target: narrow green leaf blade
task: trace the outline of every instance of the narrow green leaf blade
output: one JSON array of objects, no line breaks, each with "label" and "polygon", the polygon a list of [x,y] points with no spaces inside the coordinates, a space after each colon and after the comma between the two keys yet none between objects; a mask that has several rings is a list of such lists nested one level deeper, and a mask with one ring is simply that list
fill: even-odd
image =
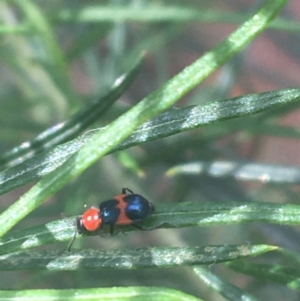
[{"label": "narrow green leaf blade", "polygon": [[226,177],[226,178],[230,177],[242,181],[257,181],[265,183],[300,184],[300,169],[293,166],[275,165],[252,162],[240,161],[217,161],[207,162],[199,161],[197,162],[190,162],[174,166],[166,172],[166,175],[171,177],[178,175],[200,175],[205,174],[210,176],[219,178]]},{"label": "narrow green leaf blade", "polygon": [[24,251],[0,256],[0,270],[4,271],[21,270],[36,270],[45,269],[55,271],[60,271],[84,269],[88,269],[95,270],[104,268],[123,269],[128,269],[158,267],[170,267],[205,264],[212,264],[229,261],[250,256],[256,256],[276,249],[276,247],[264,245],[248,245],[227,245],[215,246],[193,247],[159,247],[143,249],[102,250],[83,250],[75,253],[58,250],[34,251]]},{"label": "narrow green leaf blade", "polygon": [[78,288],[74,289],[46,289],[24,290],[4,290],[0,291],[0,298],[7,301],[22,300],[39,301],[43,300],[52,301],[65,300],[88,301],[96,301],[94,300],[109,301],[115,300],[122,301],[175,301],[203,301],[203,300],[174,289],[159,287],[134,287],[120,287],[98,288],[94,288],[82,289]]},{"label": "narrow green leaf blade", "polygon": [[[244,223],[261,222],[292,225],[300,225],[300,206],[293,205],[266,203],[231,203],[233,202],[220,203],[208,202],[210,203],[190,202],[184,202],[182,203],[174,203],[170,204],[164,203],[159,203],[155,204],[155,212],[143,222],[143,228],[173,228],[199,226],[228,225]],[[0,254],[5,254],[22,249],[24,250],[48,243],[63,241],[70,241],[74,234],[74,219],[69,218],[55,221],[27,229],[18,230],[0,239]],[[125,232],[138,230],[132,226],[121,226]],[[88,234],[91,236],[99,236],[98,232]],[[109,226],[103,229],[108,234]]]},{"label": "narrow green leaf blade", "polygon": [[228,300],[233,301],[241,301],[239,300],[248,301],[259,301],[255,297],[248,294],[243,290],[242,290],[236,286],[226,281],[212,273],[212,271],[201,267],[194,267],[193,270],[196,275],[204,282],[204,284],[221,294],[222,296]]}]

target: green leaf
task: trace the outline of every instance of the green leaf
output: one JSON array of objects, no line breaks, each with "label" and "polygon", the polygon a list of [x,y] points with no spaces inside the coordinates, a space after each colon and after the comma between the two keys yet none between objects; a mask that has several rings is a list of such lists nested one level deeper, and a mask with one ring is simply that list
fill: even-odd
[{"label": "green leaf", "polygon": [[206,174],[212,177],[216,177],[220,178],[224,177],[228,178],[229,177],[242,181],[257,181],[265,183],[280,183],[284,184],[288,183],[292,184],[296,184],[300,183],[300,169],[293,166],[273,165],[260,163],[241,161],[222,161],[204,162],[198,161],[200,162],[190,162],[174,166],[166,172],[166,175],[171,177],[178,175],[199,175]]},{"label": "green leaf", "polygon": [[[300,100],[300,89],[287,89],[257,94],[252,94],[225,100],[216,101],[206,105],[196,106],[192,106],[184,108],[172,108],[140,126],[129,138],[110,151],[110,153],[158,139],[196,128],[205,125],[226,120],[254,114]],[[12,189],[38,179],[50,173],[61,165],[83,145],[89,141],[95,132],[90,132],[74,140],[59,146],[49,151],[43,153],[15,167],[6,170],[0,173],[0,195]],[[104,130],[95,131],[100,133]]]},{"label": "green leaf", "polygon": [[75,253],[58,250],[32,251],[24,251],[0,256],[0,270],[4,271],[23,270],[36,270],[45,269],[55,271],[61,271],[83,269],[90,269],[95,270],[103,268],[126,269],[157,267],[172,267],[189,265],[212,264],[229,261],[245,257],[256,256],[276,249],[277,247],[262,245],[229,245],[215,246],[193,247],[160,247],[141,249],[101,250],[83,250]]},{"label": "green leaf", "polygon": [[[291,225],[300,225],[300,206],[294,205],[266,203],[234,203],[230,202],[222,203],[207,202],[209,203],[191,202],[184,202],[182,203],[155,203],[155,212],[143,222],[143,227],[152,229],[156,227],[161,228],[173,228],[197,226],[229,225],[236,224],[258,222],[262,222]],[[18,230],[0,239],[0,254],[4,254],[22,249],[32,248],[38,246],[48,243],[70,240],[74,235],[75,228],[74,225],[74,219],[70,219],[59,220],[27,229]],[[132,226],[122,226],[122,230],[126,231],[138,231]],[[90,236],[99,236],[98,232],[91,233]],[[109,229],[104,227],[104,230],[107,234]]]},{"label": "green leaf", "polygon": [[285,285],[290,288],[294,290],[300,291],[300,275],[299,268],[292,268],[288,267],[278,264],[258,264],[239,261],[240,262],[236,262],[228,263],[229,267],[238,272],[258,278],[262,279],[265,281],[271,281],[279,283]]},{"label": "green leaf", "polygon": [[[70,7],[60,11],[58,14],[51,16],[52,22],[56,21],[66,23],[105,23],[110,22],[112,23],[129,21],[153,23],[162,22],[175,22],[179,23],[202,22],[240,24],[249,18],[249,14],[235,13],[213,10],[209,10],[204,7],[200,10],[197,10],[193,7],[187,7],[187,5],[168,5],[166,3],[163,5],[143,5],[142,7],[128,6],[127,7],[121,6],[122,7],[117,6],[109,7],[101,5],[92,5],[78,9]],[[270,28],[274,28],[296,32],[300,30],[299,22],[278,18],[269,25]]]},{"label": "green leaf", "polygon": [[208,271],[207,269],[200,267],[194,267],[193,270],[194,272],[199,278],[201,280],[210,288],[211,288],[219,293],[225,298],[228,300],[235,301],[241,301],[239,300],[248,301],[257,301],[258,299],[248,294],[243,290],[242,290],[236,286],[231,284],[214,274],[213,274],[211,270]]},{"label": "green leaf", "polygon": [[109,301],[113,300],[126,301],[179,301],[201,301],[203,300],[177,290],[161,287],[141,287],[143,286],[136,287],[132,286],[130,287],[112,287],[108,288],[68,289],[58,290],[60,289],[51,289],[8,291],[0,290],[0,298],[8,301],[21,300],[39,301],[44,300],[51,301],[66,300],[89,301],[99,300],[103,301],[107,300]]}]

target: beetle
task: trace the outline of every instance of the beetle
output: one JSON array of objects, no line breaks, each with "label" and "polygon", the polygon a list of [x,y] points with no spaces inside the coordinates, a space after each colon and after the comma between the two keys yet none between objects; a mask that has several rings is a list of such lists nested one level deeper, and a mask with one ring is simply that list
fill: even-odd
[{"label": "beetle", "polygon": [[123,188],[122,193],[109,200],[100,203],[99,208],[95,207],[88,208],[81,216],[76,217],[76,230],[72,239],[68,247],[69,252],[76,238],[76,234],[82,234],[92,232],[101,231],[104,225],[108,225],[110,228],[110,233],[112,237],[114,234],[114,225],[132,225],[141,230],[153,230],[151,229],[146,229],[135,223],[141,221],[154,212],[154,205],[141,195],[135,193],[131,190],[127,188]]}]

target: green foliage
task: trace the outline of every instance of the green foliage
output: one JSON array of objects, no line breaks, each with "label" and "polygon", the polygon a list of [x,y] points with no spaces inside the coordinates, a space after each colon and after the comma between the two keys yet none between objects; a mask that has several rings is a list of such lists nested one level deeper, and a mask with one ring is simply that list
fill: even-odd
[{"label": "green foliage", "polygon": [[[300,260],[290,244],[283,245],[283,238],[291,243],[298,237],[291,226],[300,224],[300,210],[292,184],[299,184],[300,170],[294,166],[261,163],[253,154],[243,157],[237,146],[254,141],[257,149],[262,136],[299,139],[298,129],[281,124],[278,119],[299,108],[300,90],[296,88],[284,89],[279,86],[268,92],[241,95],[233,98],[225,91],[218,91],[218,84],[206,83],[207,89],[197,86],[227,63],[233,64],[236,53],[243,56],[245,47],[269,26],[286,32],[299,30],[299,23],[281,19],[270,23],[288,1],[269,0],[254,14],[225,13],[207,9],[189,1],[185,5],[179,4],[140,2],[140,6],[104,1],[99,5],[91,2],[15,0],[1,2],[0,59],[8,72],[0,75],[2,110],[1,152],[0,193],[3,198],[0,220],[0,270],[16,273],[14,284],[3,278],[0,297],[10,300],[20,298],[60,300],[73,299],[138,300],[201,300],[216,300],[206,288],[230,300],[257,300],[266,296],[257,289],[269,281],[285,286],[293,300],[293,291],[299,291],[297,267]],[[74,235],[74,216],[82,214],[84,205],[94,205],[119,193],[122,186],[144,195],[154,203],[155,212],[143,222],[143,227],[160,229],[140,233],[130,225],[118,228],[129,235],[108,238],[108,229],[104,228],[103,237],[77,238],[76,247],[67,253],[67,244]],[[169,73],[167,61],[174,62],[166,54],[175,55],[184,44],[185,34],[191,39],[186,26],[217,22],[238,23],[245,21],[221,42],[201,56],[198,47],[196,53],[199,58],[188,64],[173,77]],[[269,183],[253,190],[242,184],[246,181]],[[239,287],[238,279],[250,274],[256,282],[252,285],[244,278],[245,287]],[[153,64],[157,74],[140,79]],[[223,78],[229,89],[239,71],[235,69],[230,82]],[[20,192],[15,189],[37,181],[33,186]],[[270,224],[287,225],[286,233],[280,228]],[[78,243],[93,243],[94,247],[90,249]],[[17,273],[29,270],[29,278]],[[52,290],[42,290],[45,281]],[[278,237],[272,241],[266,231]],[[175,47],[168,49],[173,40],[177,41]],[[235,135],[233,144],[225,141]],[[63,277],[61,271],[72,271]],[[257,257],[266,263],[256,263]],[[237,279],[232,269],[240,273]]]}]

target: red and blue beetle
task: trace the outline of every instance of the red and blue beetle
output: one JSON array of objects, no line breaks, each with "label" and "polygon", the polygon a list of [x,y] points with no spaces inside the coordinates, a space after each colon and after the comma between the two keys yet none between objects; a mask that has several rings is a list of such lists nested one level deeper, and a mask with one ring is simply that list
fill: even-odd
[{"label": "red and blue beetle", "polygon": [[87,210],[80,216],[76,217],[76,230],[73,238],[68,247],[69,252],[76,238],[76,234],[82,234],[90,232],[94,232],[102,230],[103,226],[106,225],[110,226],[110,234],[114,236],[114,225],[131,225],[141,230],[149,230],[151,229],[146,229],[135,223],[141,221],[154,212],[154,206],[147,199],[140,195],[135,193],[127,188],[122,188],[122,194],[116,196],[112,199],[100,203],[99,208],[95,207],[92,207]]}]

